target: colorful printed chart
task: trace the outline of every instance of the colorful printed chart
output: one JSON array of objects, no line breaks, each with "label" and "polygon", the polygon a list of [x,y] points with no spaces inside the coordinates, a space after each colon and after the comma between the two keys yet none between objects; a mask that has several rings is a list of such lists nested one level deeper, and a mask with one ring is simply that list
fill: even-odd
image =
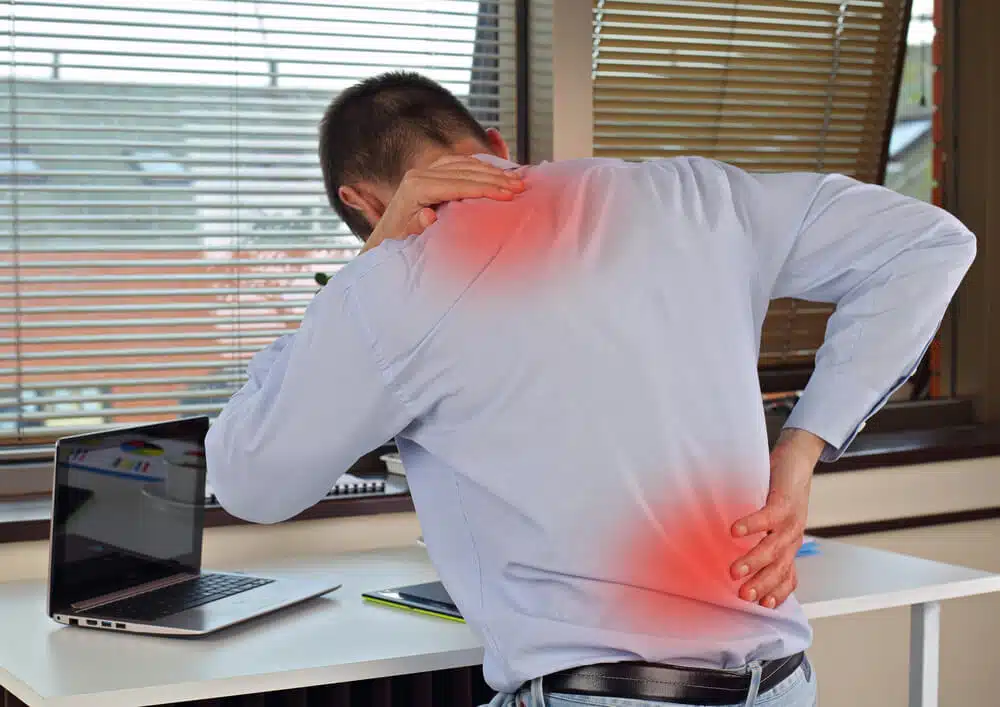
[{"label": "colorful printed chart", "polygon": [[102,475],[128,479],[146,483],[164,481],[166,473],[164,466],[164,449],[159,445],[133,437],[124,443],[102,448],[79,446],[67,451],[67,463],[76,470]]},{"label": "colorful printed chart", "polygon": [[144,456],[160,456],[164,452],[163,448],[155,444],[142,440],[129,440],[121,444],[121,450],[126,453]]}]

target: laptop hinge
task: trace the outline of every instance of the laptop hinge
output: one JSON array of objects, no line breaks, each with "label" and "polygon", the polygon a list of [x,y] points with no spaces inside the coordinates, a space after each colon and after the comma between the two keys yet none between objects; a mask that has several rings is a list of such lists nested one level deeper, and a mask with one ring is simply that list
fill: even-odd
[{"label": "laptop hinge", "polygon": [[181,573],[130,588],[103,595],[84,601],[71,604],[71,608],[75,611],[87,611],[124,599],[132,598],[150,592],[191,580],[199,576],[198,574],[186,573]]}]

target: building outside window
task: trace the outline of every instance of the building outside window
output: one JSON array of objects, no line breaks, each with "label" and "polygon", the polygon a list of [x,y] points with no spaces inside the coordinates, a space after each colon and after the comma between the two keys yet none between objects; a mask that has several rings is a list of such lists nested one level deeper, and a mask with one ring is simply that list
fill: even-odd
[{"label": "building outside window", "polygon": [[[213,412],[241,385],[248,357],[278,336],[295,329],[316,289],[314,273],[335,271],[356,254],[360,245],[327,204],[317,158],[317,123],[336,92],[366,77],[389,70],[415,70],[436,79],[468,103],[477,117],[514,140],[514,1],[444,0],[433,3],[387,0],[292,3],[262,0],[205,0],[156,6],[134,0],[52,0],[14,3],[0,23],[10,39],[8,51],[0,56],[4,87],[0,107],[6,127],[0,166],[0,261],[0,436],[37,435],[56,425],[63,431]],[[49,388],[53,379],[66,382],[62,389]]]}]

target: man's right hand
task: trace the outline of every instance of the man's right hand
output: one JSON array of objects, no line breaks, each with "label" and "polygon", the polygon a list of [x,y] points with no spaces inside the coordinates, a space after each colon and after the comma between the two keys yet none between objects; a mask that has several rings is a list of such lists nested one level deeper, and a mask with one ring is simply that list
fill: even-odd
[{"label": "man's right hand", "polygon": [[405,175],[361,252],[365,252],[385,240],[402,239],[421,233],[437,220],[435,207],[443,203],[462,199],[487,198],[498,200],[510,200],[526,188],[520,177],[473,157],[450,155],[439,159],[424,169],[411,169]]}]

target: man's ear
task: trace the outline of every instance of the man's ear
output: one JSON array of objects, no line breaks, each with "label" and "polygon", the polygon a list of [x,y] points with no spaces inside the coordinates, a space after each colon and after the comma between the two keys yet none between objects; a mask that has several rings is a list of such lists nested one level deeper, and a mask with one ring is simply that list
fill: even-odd
[{"label": "man's ear", "polygon": [[353,186],[345,185],[339,187],[338,195],[345,205],[352,209],[361,212],[372,228],[376,226],[384,213],[385,205],[368,189],[363,184]]},{"label": "man's ear", "polygon": [[490,127],[486,131],[489,146],[493,154],[505,160],[510,161],[510,151],[508,146],[498,129]]}]

